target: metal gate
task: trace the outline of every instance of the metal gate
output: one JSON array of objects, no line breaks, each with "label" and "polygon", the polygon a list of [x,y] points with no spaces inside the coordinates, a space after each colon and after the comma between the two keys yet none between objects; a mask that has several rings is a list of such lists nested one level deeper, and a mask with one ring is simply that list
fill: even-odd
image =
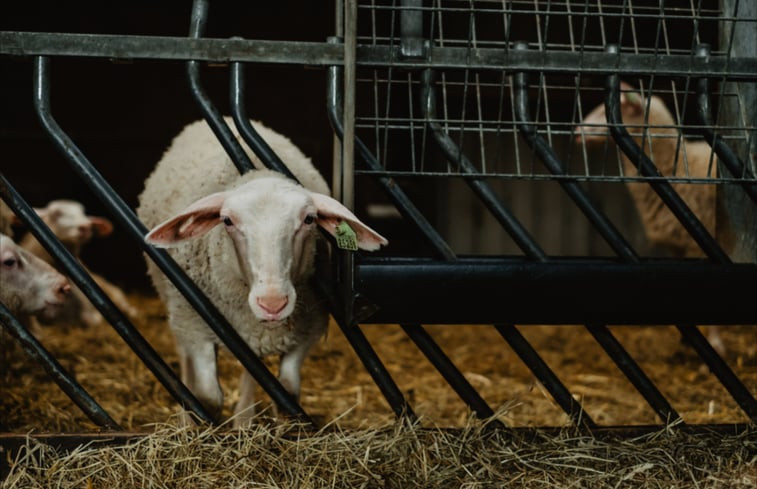
[{"label": "metal gate", "polygon": [[[50,107],[50,58],[72,56],[186,61],[187,78],[198,105],[241,173],[253,168],[202,87],[199,76],[202,62],[229,63],[231,112],[244,139],[268,166],[286,173],[286,168],[246,121],[243,75],[257,63],[308,64],[328,71],[327,112],[339,144],[334,166],[334,193],[349,207],[355,202],[354,188],[366,180],[376,181],[421,242],[415,255],[373,258],[340,251],[331,270],[319,270],[318,285],[341,329],[398,416],[414,417],[413,411],[360,329],[360,323],[398,323],[471,410],[484,419],[495,413],[423,328],[423,324],[491,323],[576,424],[596,428],[596,424],[514,325],[582,323],[665,423],[681,418],[606,326],[622,324],[674,324],[752,421],[757,421],[757,401],[697,329],[696,324],[757,324],[757,183],[755,161],[755,89],[757,82],[757,9],[751,2],[690,0],[672,1],[491,1],[423,0],[338,2],[335,36],[322,43],[205,38],[208,1],[194,0],[189,38],[0,31],[0,55],[33,58],[34,108],[46,131],[74,170],[110,211],[116,222],[166,274],[283,411],[309,422],[309,418],[222,316],[165,252],[144,244],[145,227],[55,120]],[[4,175],[0,175],[0,194],[179,403],[205,421],[213,419],[126,318],[54,237]],[[649,186],[697,245],[703,258],[661,257],[639,253],[603,209],[601,197],[586,188],[623,185]],[[542,184],[560,187],[601,246],[599,254],[564,257],[550,253],[513,212],[511,192],[528,198]],[[115,430],[119,427],[1,304],[0,319],[97,425]],[[485,232],[507,237],[502,253],[488,254],[455,240],[455,223],[466,218],[459,205],[462,194],[494,219]],[[639,148],[638,137],[646,151],[664,138],[675,142],[676,154],[684,151],[684,137],[704,140],[712,147],[707,175],[694,175],[685,162],[669,171]],[[719,204],[732,236],[727,252],[679,195],[681,188],[717,185]],[[621,100],[638,92],[647,101],[658,95],[673,107],[675,121],[664,136],[656,133],[653,121],[627,128],[622,121]],[[609,123],[595,125],[611,135],[622,155],[608,142],[597,159],[584,144],[573,144],[583,117],[597,104],[604,104]],[[409,187],[424,198],[434,194],[435,215],[422,214]],[[629,172],[620,162],[625,156],[636,170]],[[634,91],[622,87],[620,78],[634,84]]]}]

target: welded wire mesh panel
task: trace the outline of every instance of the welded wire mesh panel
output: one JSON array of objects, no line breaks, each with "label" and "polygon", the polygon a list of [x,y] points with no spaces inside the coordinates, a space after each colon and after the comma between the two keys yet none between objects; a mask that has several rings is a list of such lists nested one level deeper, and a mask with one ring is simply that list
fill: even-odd
[{"label": "welded wire mesh panel", "polygon": [[[476,172],[489,177],[527,179],[553,179],[520,137],[514,105],[513,70],[506,67],[507,53],[515,53],[515,43],[525,43],[527,50],[545,54],[543,60],[531,63],[528,89],[529,115],[540,135],[545,138],[561,160],[568,176],[585,180],[644,180],[612,143],[603,111],[605,74],[590,58],[590,54],[605,53],[609,43],[619,46],[618,66],[623,66],[625,55],[645,56],[647,71],[624,75],[621,96],[624,124],[664,177],[683,183],[732,182],[732,176],[718,172],[717,157],[703,138],[696,93],[697,81],[702,75],[670,74],[667,64],[671,56],[680,62],[695,58],[698,46],[709,45],[709,56],[724,58],[726,73],[735,51],[732,30],[757,30],[757,18],[739,10],[739,1],[722,7],[717,0],[644,1],[640,0],[598,1],[535,0],[511,1],[404,1],[360,2],[358,14],[358,43],[362,45],[402,47],[402,53],[383,67],[360,66],[358,77],[357,134],[372,148],[386,173],[398,176],[431,176],[460,175],[463,171],[448,154],[445,158],[432,142],[431,131],[441,129],[455,142],[456,150],[474,165]],[[755,78],[729,83],[721,75],[709,83],[712,123],[709,127],[745,162],[742,173],[733,177],[755,181],[755,163],[752,158],[755,136],[755,121],[747,114],[744,88],[754,87]],[[429,53],[460,47],[464,57],[492,49],[505,53],[505,63],[482,67],[478,58],[474,68],[408,67],[402,65],[403,56],[430,59]],[[564,54],[583,54],[574,70],[555,69],[554,61]]]}]

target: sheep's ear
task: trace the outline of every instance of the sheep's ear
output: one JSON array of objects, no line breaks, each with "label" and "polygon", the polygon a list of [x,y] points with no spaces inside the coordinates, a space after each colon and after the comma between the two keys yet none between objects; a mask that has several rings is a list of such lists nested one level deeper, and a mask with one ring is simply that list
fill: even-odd
[{"label": "sheep's ear", "polygon": [[318,224],[333,236],[337,237],[339,233],[337,229],[342,222],[346,221],[355,233],[358,248],[369,251],[374,251],[379,249],[383,245],[387,245],[388,241],[382,236],[363,223],[350,211],[339,202],[331,197],[322,194],[312,193],[312,197],[318,213]]},{"label": "sheep's ear", "polygon": [[99,237],[103,237],[107,236],[111,234],[113,230],[113,225],[110,220],[106,218],[97,216],[86,216],[90,222],[95,235]]},{"label": "sheep's ear", "polygon": [[145,241],[150,244],[161,247],[169,247],[189,239],[201,236],[217,225],[220,221],[220,210],[226,198],[226,192],[220,192],[205,197],[195,202],[178,214],[155,227],[145,237]]}]

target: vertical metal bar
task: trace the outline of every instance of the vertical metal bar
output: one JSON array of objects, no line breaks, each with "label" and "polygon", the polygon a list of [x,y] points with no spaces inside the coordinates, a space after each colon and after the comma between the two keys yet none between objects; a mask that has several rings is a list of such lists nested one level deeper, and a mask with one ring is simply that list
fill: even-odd
[{"label": "vertical metal bar", "polygon": [[345,0],[344,21],[345,32],[344,37],[344,82],[343,90],[344,96],[342,116],[343,120],[342,155],[342,166],[341,170],[342,180],[342,203],[351,210],[354,208],[354,158],[355,136],[355,100],[356,78],[357,18],[357,0]]},{"label": "vertical metal bar", "polygon": [[[76,172],[100,200],[123,229],[138,243],[141,248],[166,275],[221,340],[255,378],[261,386],[281,408],[285,412],[313,424],[299,405],[270,372],[218,310],[165,251],[149,245],[142,239],[148,231],[133,212],[115,192],[74,143],[61,129],[51,115],[49,99],[49,60],[45,57],[37,56],[34,65],[34,80],[35,110],[46,132]],[[204,420],[212,420],[201,408],[199,402],[194,407],[187,405]],[[159,378],[167,388],[170,383],[167,376],[169,372],[173,375],[172,371],[166,367],[168,372]],[[157,368],[162,362],[158,356],[151,368]],[[179,381],[176,389],[187,389]],[[168,390],[173,394],[177,392],[174,388]],[[190,397],[175,395],[177,399]]]},{"label": "vertical metal bar", "polygon": [[[186,63],[188,79],[191,91],[211,129],[214,133],[239,171],[244,172],[254,168],[253,164],[224,121],[222,116],[212,103],[203,88],[200,81],[200,63],[193,60]],[[197,39],[203,36],[206,25],[208,12],[208,0],[194,0],[193,3],[189,37]]]},{"label": "vertical metal bar", "polygon": [[[619,76],[615,74],[607,75],[605,105],[607,118],[613,138],[620,149],[639,170],[640,174],[647,177],[661,177],[655,166],[642,150],[633,140],[623,124],[620,108]],[[730,263],[730,259],[691,210],[667,181],[663,180],[653,180],[649,183],[655,191],[709,258],[720,263]],[[619,55],[620,51],[617,45],[608,45],[606,52]]]},{"label": "vertical metal bar", "polygon": [[[705,76],[696,80],[697,116],[702,127],[701,131],[704,138],[715,152],[734,178],[754,178],[749,169],[738,157],[735,152],[711,129],[714,125],[711,116],[709,93],[709,81]],[[744,182],[740,184],[752,201],[757,203],[757,185]],[[706,44],[701,44],[695,47],[695,52],[698,57],[709,57],[710,51],[710,46]]]},{"label": "vertical metal bar", "polygon": [[203,421],[212,422],[212,418],[202,405],[178,378],[173,371],[164,361],[133,325],[94,281],[73,255],[62,244],[31,207],[26,203],[4,175],[0,172],[0,194],[14,213],[24,222],[50,255],[56,259],[64,271],[108,321],[114,329],[176,400],[184,407],[191,410]]},{"label": "vertical metal bar", "polygon": [[43,346],[11,313],[1,301],[0,303],[0,323],[22,346],[26,352],[34,361],[42,366],[47,373],[60,388],[81,410],[88,418],[100,427],[110,430],[119,430],[123,429],[109,415],[89,394],[57,361]]}]

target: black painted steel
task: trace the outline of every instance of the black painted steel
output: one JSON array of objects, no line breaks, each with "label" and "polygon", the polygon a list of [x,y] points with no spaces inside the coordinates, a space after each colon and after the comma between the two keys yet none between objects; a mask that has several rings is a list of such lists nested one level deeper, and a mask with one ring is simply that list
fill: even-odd
[{"label": "black painted steel", "polygon": [[593,428],[597,426],[578,402],[573,397],[570,392],[555,375],[549,367],[522,335],[515,326],[508,324],[497,324],[495,328],[532,372],[550,393],[558,404],[571,419],[574,424]]},{"label": "black painted steel", "polygon": [[[200,80],[200,61],[192,60],[186,63],[188,79],[191,91],[211,129],[235,165],[241,173],[251,170],[254,166],[217,109],[211,101],[202,86]],[[208,4],[207,0],[194,0],[192,10],[190,29],[190,38],[199,39],[204,33],[205,27],[207,22]]]},{"label": "black painted steel", "polygon": [[[611,259],[554,258],[544,264],[516,257],[460,258],[453,262],[413,258],[385,258],[365,257],[357,262],[356,283],[358,292],[377,305],[379,310],[369,320],[378,323],[486,324],[491,323],[534,324],[674,324],[678,322],[704,324],[757,324],[757,264],[715,264],[703,261],[646,260],[640,263],[624,263]],[[683,283],[696,283],[697,287],[679,287]]]},{"label": "black painted steel", "polygon": [[[697,107],[696,114],[702,127],[701,132],[704,138],[710,145],[734,178],[749,178],[753,180],[754,176],[748,167],[744,164],[720,136],[716,135],[712,128],[714,125],[711,118],[709,80],[706,76],[696,80],[696,95]],[[757,184],[742,182],[741,186],[753,202],[757,203]],[[695,51],[697,56],[706,57],[710,54],[710,45],[703,44],[696,47]]]},{"label": "black painted steel", "polygon": [[1,301],[0,304],[0,323],[22,346],[31,359],[43,367],[46,372],[61,389],[81,410],[88,418],[100,427],[110,430],[122,430],[119,425],[57,361],[44,347],[13,315]]},{"label": "black painted steel", "polygon": [[[623,76],[644,75],[654,71],[661,76],[709,76],[732,80],[753,80],[757,74],[757,59],[748,57],[711,56],[705,60],[684,54],[657,54],[657,62],[647,53],[630,53],[624,56],[623,65],[617,66],[617,57],[602,52],[538,51],[517,52],[511,49],[484,47],[436,47],[423,58],[404,57],[400,45],[358,45],[357,50],[357,66],[417,69],[462,69],[504,71],[532,70],[553,73],[605,74],[609,71],[616,71]],[[25,56],[61,56],[92,57],[127,60],[144,59],[176,60],[183,61],[194,60],[218,63],[239,62],[257,62],[319,66],[343,65],[343,48],[332,43],[208,38],[194,39],[183,37],[0,31],[0,55]]]},{"label": "black painted steel", "polygon": [[[133,325],[94,281],[78,261],[65,247],[34,211],[21,197],[4,175],[0,174],[0,193],[9,206],[50,254],[61,266],[63,270],[85,295],[161,383],[180,404],[193,412],[203,421],[210,422],[212,418],[201,404]],[[39,105],[40,115],[45,126],[55,130],[50,124],[56,124],[53,120],[47,117],[47,99],[43,96],[44,101]],[[43,86],[40,92],[35,89],[35,93],[47,93]],[[76,149],[70,146],[71,150]]]},{"label": "black painted steel", "polygon": [[[120,226],[138,243],[140,247],[166,275],[203,319],[285,413],[299,418],[308,423],[312,423],[299,405],[270,372],[218,310],[165,251],[149,245],[142,239],[148,231],[131,210],[110,186],[71,139],[61,129],[51,115],[49,100],[49,59],[42,57],[37,57],[34,66],[34,80],[35,108],[43,127],[74,170],[102,202]],[[189,407],[204,420],[211,420],[208,414],[197,410],[196,407]]]},{"label": "black painted steel", "polygon": [[692,346],[699,355],[705,362],[713,373],[728,391],[737,403],[750,419],[753,423],[757,423],[757,403],[751,393],[744,385],[696,327],[689,325],[678,325],[677,327],[686,343]]},{"label": "black painted steel", "polygon": [[[624,127],[620,109],[620,80],[618,74],[610,74],[606,80],[606,91],[605,108],[610,131],[616,143],[621,150],[638,169],[642,176],[657,177],[662,177],[650,159],[646,155]],[[654,190],[708,257],[720,263],[729,263],[730,259],[710,234],[701,222],[667,181],[656,179],[649,182]],[[608,52],[620,54],[617,46],[608,46]]]}]

